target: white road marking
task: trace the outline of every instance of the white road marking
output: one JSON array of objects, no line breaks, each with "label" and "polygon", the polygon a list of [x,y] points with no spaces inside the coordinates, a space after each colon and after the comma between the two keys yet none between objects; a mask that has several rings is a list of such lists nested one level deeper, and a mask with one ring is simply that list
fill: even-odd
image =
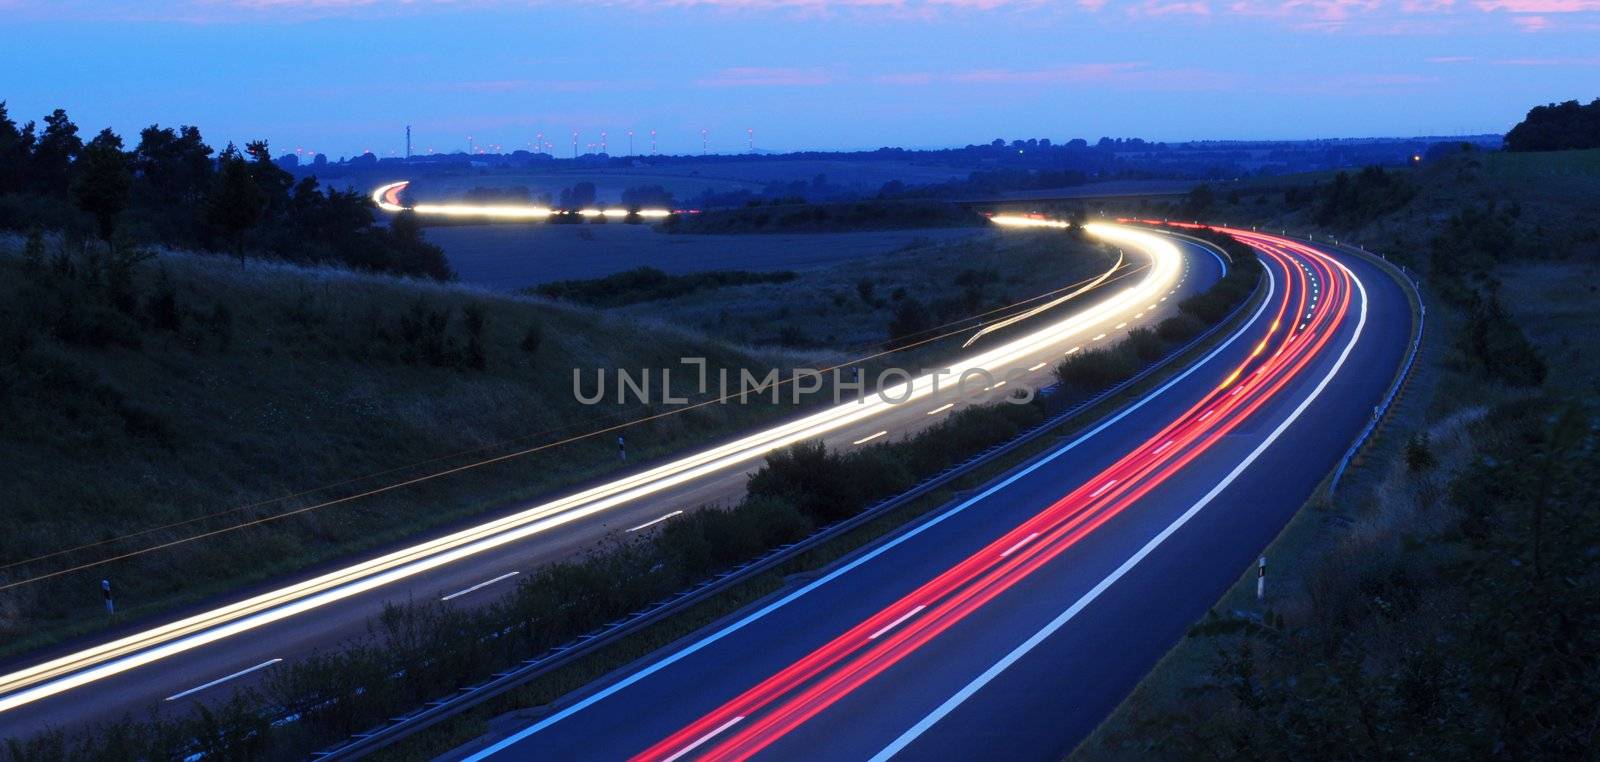
[{"label": "white road marking", "polygon": [[851,444],[860,445],[873,440],[887,435],[888,431],[884,430],[873,434],[858,440],[856,440]]},{"label": "white road marking", "polygon": [[1119,480],[1113,478],[1103,485],[1098,489],[1091,493],[1090,498],[1097,498],[1103,494],[1112,487],[1116,485]]},{"label": "white road marking", "polygon": [[163,700],[169,702],[192,695],[210,688],[281,662],[283,658],[274,658],[265,662],[231,674],[167,697]]},{"label": "white road marking", "polygon": [[1118,330],[1126,327],[1128,323],[1125,321],[1118,324],[1114,327],[1114,330]]},{"label": "white road marking", "polygon": [[1106,337],[1106,333],[1101,333],[1092,338],[1091,341],[1100,341]]},{"label": "white road marking", "polygon": [[1158,455],[1167,449],[1174,444],[1175,440],[1168,440],[1153,451],[1153,455],[1154,454]]},{"label": "white road marking", "polygon": [[1242,473],[1317,399],[1341,368],[1363,333],[1367,317],[1367,294],[1359,279],[1341,263],[1334,261],[1354,281],[1362,296],[1361,310],[1353,336],[1329,371],[1306,398],[1255,449],[1204,496],[1047,625],[1035,633],[871,758],[870,762],[884,762],[898,753],[1001,673],[1066,624],[1211,502]]},{"label": "white road marking", "polygon": [[954,403],[946,403],[946,404],[932,410],[926,414],[930,416],[939,414],[954,407]]},{"label": "white road marking", "polygon": [[1039,532],[1033,532],[1000,554],[1002,558],[1007,557],[1012,554],[1026,544],[1039,536]]},{"label": "white road marking", "polygon": [[1048,364],[1045,362],[1041,362],[1037,364],[1028,368],[1028,372],[1033,372],[1043,368]]},{"label": "white road marking", "polygon": [[684,513],[684,510],[676,510],[653,520],[626,530],[626,532],[634,532],[654,525]]},{"label": "white road marking", "polygon": [[470,587],[445,596],[440,599],[442,601],[449,601],[453,599],[476,591],[490,585],[517,575],[521,572],[513,571],[477,584]]},{"label": "white road marking", "polygon": [[1082,346],[1075,346],[1065,352],[1064,355],[1070,355],[1080,350]]},{"label": "white road marking", "polygon": [[1278,283],[1269,268],[1267,296],[1245,324],[1204,357],[1125,409],[1059,448],[947,510],[857,557],[821,577],[656,661],[468,757],[464,762],[480,762],[672,666],[861,567],[921,535],[1077,448],[1147,405],[1206,366],[1260,321],[1277,290]]},{"label": "white road marking", "polygon": [[675,762],[707,742],[714,737],[745,718],[744,716],[736,716],[715,729],[709,732],[671,756],[666,758],[665,762]]},{"label": "white road marking", "polygon": [[869,634],[868,640],[874,640],[901,624],[926,608],[926,605],[919,605],[899,617],[870,635]]}]

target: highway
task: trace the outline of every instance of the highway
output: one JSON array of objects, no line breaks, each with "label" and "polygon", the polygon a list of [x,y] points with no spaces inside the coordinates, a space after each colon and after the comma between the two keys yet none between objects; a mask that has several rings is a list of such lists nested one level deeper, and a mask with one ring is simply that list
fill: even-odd
[{"label": "highway", "polygon": [[[196,702],[220,699],[286,663],[365,632],[367,622],[387,603],[433,597],[466,606],[484,602],[539,565],[574,556],[614,533],[646,531],[697,505],[741,495],[745,477],[771,449],[818,437],[833,447],[853,447],[921,429],[953,410],[949,402],[932,396],[930,380],[920,376],[904,389],[910,401],[896,405],[875,397],[809,414],[537,504],[515,506],[488,520],[265,585],[159,620],[136,623],[98,637],[83,639],[0,666],[0,737],[24,735],[45,728],[158,711],[186,710]],[[984,342],[951,368],[1025,369],[1024,383],[1044,385],[1055,362],[1069,353],[1118,339],[1125,330],[1155,323],[1172,313],[1178,300],[1218,279],[1225,265],[1209,250],[1113,225],[1095,225],[1090,232],[1126,247],[1141,266],[1137,274],[1082,296],[1077,304],[1012,329],[1014,338]]]},{"label": "highway", "polygon": [[1258,247],[1271,280],[1267,298],[1239,332],[1180,374],[1102,422],[921,521],[554,704],[543,717],[509,735],[460,750],[472,759],[874,759],[1051,759],[1066,755],[1244,571],[1328,473],[1382,398],[1405,354],[1413,321],[1402,285],[1367,259],[1237,230]]}]

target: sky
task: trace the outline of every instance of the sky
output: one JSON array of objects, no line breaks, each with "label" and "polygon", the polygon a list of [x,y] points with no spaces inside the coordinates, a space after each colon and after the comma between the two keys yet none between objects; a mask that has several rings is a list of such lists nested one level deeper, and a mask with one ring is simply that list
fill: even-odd
[{"label": "sky", "polygon": [[623,0],[589,1],[381,0],[0,0],[0,34],[8,48],[0,95],[18,122],[64,107],[86,134],[108,126],[127,136],[152,123],[197,125],[212,145],[267,138],[274,152],[399,155],[410,124],[416,153],[490,147],[531,148],[541,132],[557,156],[571,155],[574,130],[582,152],[605,133],[610,154],[625,154],[631,128],[634,152],[647,153],[652,129],[662,153],[698,153],[704,136],[712,152],[743,152],[753,131],[758,150],[957,146],[1000,138],[1285,139],[1502,133],[1537,103],[1600,97],[1600,0]]}]

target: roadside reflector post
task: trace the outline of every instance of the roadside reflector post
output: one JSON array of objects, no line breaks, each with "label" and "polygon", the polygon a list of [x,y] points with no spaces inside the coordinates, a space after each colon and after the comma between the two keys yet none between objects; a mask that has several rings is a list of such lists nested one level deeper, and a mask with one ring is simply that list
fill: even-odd
[{"label": "roadside reflector post", "polygon": [[626,448],[624,436],[619,434],[617,438],[617,442],[618,446],[620,459],[623,461],[627,460]]},{"label": "roadside reflector post", "polygon": [[1256,589],[1256,596],[1258,601],[1264,601],[1264,591],[1266,567],[1266,559],[1264,555],[1258,559],[1258,577]]},{"label": "roadside reflector post", "polygon": [[105,607],[107,615],[114,614],[114,602],[111,584],[109,579],[102,579],[102,587]]}]

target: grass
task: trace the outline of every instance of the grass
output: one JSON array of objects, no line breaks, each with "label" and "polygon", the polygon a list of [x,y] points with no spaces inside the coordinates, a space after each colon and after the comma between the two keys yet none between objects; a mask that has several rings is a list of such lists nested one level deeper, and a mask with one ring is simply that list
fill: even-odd
[{"label": "grass", "polygon": [[609,223],[601,224],[458,225],[426,228],[426,239],[440,246],[463,282],[503,290],[512,290],[553,281],[596,278],[648,265],[674,275],[706,270],[740,270],[763,271],[814,269],[873,258],[926,241],[946,241],[985,235],[982,228],[968,228],[830,233],[790,233],[751,235],[698,235],[657,233],[651,226]]},{"label": "grass", "polygon": [[666,320],[738,344],[841,348],[873,346],[889,338],[888,327],[899,305],[910,298],[926,306],[935,323],[977,313],[1074,283],[1104,271],[1115,259],[1097,247],[1053,233],[990,233],[959,240],[919,240],[884,256],[847,261],[833,267],[798,271],[798,277],[788,282],[728,287],[625,307],[622,314]]},{"label": "grass", "polygon": [[[1225,327],[1210,338],[1172,360],[1165,369],[1060,423],[1047,435],[975,467],[952,482],[824,544],[774,572],[750,580],[567,667],[470,710],[378,754],[385,760],[433,759],[484,735],[511,731],[546,713],[555,702],[579,689],[747,607],[778,595],[856,552],[911,525],[915,521],[967,493],[1025,466],[1037,457],[1165,382],[1172,373],[1179,372],[1225,339],[1230,329]],[[1258,290],[1230,324],[1235,325],[1247,319],[1264,292]]]},{"label": "grass", "polygon": [[[1596,453],[1567,420],[1592,420],[1600,361],[1590,351],[1600,318],[1594,310],[1595,242],[1591,204],[1600,178],[1600,151],[1541,154],[1467,154],[1414,172],[1418,195],[1405,207],[1352,231],[1338,232],[1426,269],[1431,239],[1459,208],[1489,204],[1512,209],[1519,259],[1502,250],[1488,271],[1466,276],[1477,289],[1493,289],[1550,366],[1543,387],[1514,387],[1463,362],[1461,337],[1470,319],[1463,305],[1441,295],[1461,293],[1461,283],[1436,283],[1428,298],[1429,331],[1414,377],[1372,444],[1360,455],[1331,502],[1320,489],[1266,550],[1274,568],[1265,609],[1254,600],[1254,570],[1247,571],[1074,753],[1072,759],[1179,759],[1199,757],[1318,756],[1335,747],[1350,756],[1459,758],[1493,756],[1568,757],[1592,752],[1594,659],[1547,660],[1545,653],[1590,653],[1579,641],[1592,607],[1580,602],[1596,588],[1592,560],[1597,525],[1591,512]],[[1562,584],[1538,583],[1540,516],[1544,517],[1545,568],[1561,569]],[[1299,215],[1278,209],[1262,216],[1292,226]]]},{"label": "grass", "polygon": [[[16,581],[524,447],[551,442],[642,414],[637,407],[579,405],[571,390],[571,368],[673,366],[681,356],[705,356],[712,367],[789,367],[796,356],[737,348],[670,325],[472,288],[167,252],[140,266],[129,312],[99,304],[100,286],[53,284],[56,276],[28,275],[14,240],[0,250],[0,385],[5,408],[0,433],[0,511],[9,522],[0,542],[0,579]],[[0,592],[0,655],[16,654],[68,636],[139,617],[534,497],[617,468],[614,445],[603,438],[578,441],[439,480]],[[627,433],[635,463],[746,428],[784,408],[713,406],[638,426]],[[100,615],[99,579],[115,582],[120,610],[115,622]],[[467,311],[482,316],[481,369],[471,366]],[[226,511],[226,515],[116,541],[126,534]],[[21,563],[45,553],[101,541],[107,544],[33,563]],[[286,500],[288,495],[336,483],[341,485]]]}]

